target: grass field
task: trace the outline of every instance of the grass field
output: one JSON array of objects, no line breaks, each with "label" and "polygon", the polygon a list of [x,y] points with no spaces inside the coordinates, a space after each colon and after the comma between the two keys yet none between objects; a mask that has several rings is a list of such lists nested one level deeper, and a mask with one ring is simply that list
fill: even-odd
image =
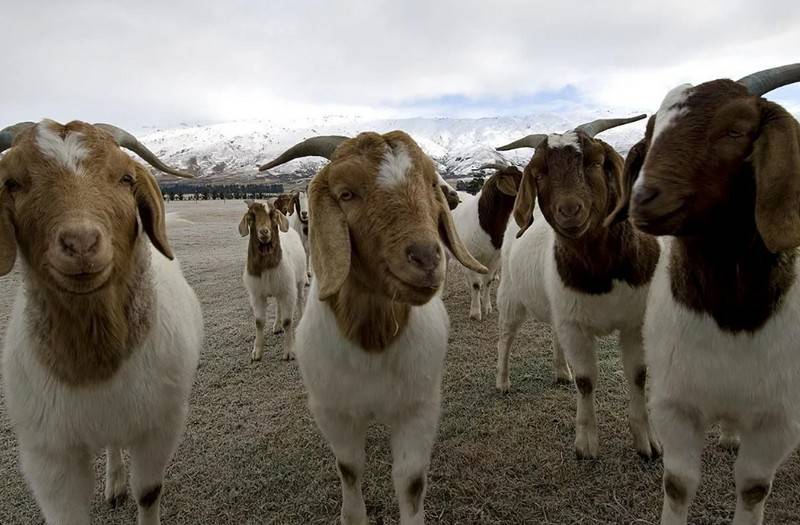
[{"label": "grass field", "polygon": [[[661,463],[641,461],[634,451],[627,427],[627,391],[614,337],[600,343],[600,384],[597,391],[601,455],[596,461],[577,461],[574,456],[574,387],[556,385],[552,382],[549,327],[531,322],[523,326],[512,353],[512,391],[506,395],[496,393],[494,383],[497,329],[496,313],[480,324],[467,318],[469,299],[461,273],[453,266],[453,278],[444,298],[451,317],[451,338],[443,385],[443,413],[430,471],[426,510],[428,523],[467,524],[657,524],[661,505]],[[268,335],[264,361],[251,365],[249,356],[254,336],[253,321],[241,279],[247,244],[235,231],[245,207],[241,202],[170,203],[170,239],[191,285],[196,289],[204,308],[206,341],[191,399],[191,410],[185,436],[168,471],[162,503],[163,524],[337,524],[340,493],[333,457],[311,419],[296,364],[280,361],[279,336]],[[691,523],[705,525],[730,523],[735,505],[733,466],[735,456],[716,447],[711,433],[703,460],[703,481],[691,513]],[[0,524],[37,524],[43,521],[18,469],[16,442],[4,409],[0,407]],[[364,490],[370,520],[377,524],[396,523],[398,514],[392,488],[387,432],[376,426],[368,435],[368,461]],[[800,524],[800,453],[796,452],[779,471],[767,505],[766,524]],[[102,499],[102,458],[98,459],[92,523],[135,524],[136,505],[130,500],[120,509],[107,510]],[[19,272],[0,280],[0,338],[5,332]]]}]

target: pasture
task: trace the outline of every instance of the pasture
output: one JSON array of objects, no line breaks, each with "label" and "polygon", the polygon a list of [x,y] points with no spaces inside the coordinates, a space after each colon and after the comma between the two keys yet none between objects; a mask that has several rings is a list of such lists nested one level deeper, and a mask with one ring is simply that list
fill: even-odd
[{"label": "pasture", "polygon": [[[450,313],[451,337],[443,384],[442,417],[432,459],[426,505],[428,523],[465,524],[657,524],[662,499],[660,462],[642,462],[633,449],[627,426],[627,391],[614,337],[600,343],[600,384],[597,391],[601,454],[597,461],[577,461],[574,456],[574,386],[556,386],[552,379],[549,328],[529,321],[522,327],[512,353],[512,391],[504,396],[495,391],[497,312],[479,324],[468,319],[469,297],[455,262],[444,299]],[[246,208],[240,201],[174,202],[168,204],[170,241],[204,307],[206,340],[191,399],[191,409],[184,438],[168,470],[162,503],[162,520],[169,524],[337,524],[341,495],[334,460],[305,406],[305,395],[296,364],[280,361],[280,336],[267,335],[268,349],[261,363],[249,363],[255,325],[241,280],[247,241],[239,237],[236,226]],[[733,463],[736,455],[716,447],[714,430],[709,434],[703,462],[703,479],[690,516],[690,523],[705,525],[729,523],[734,511]],[[37,524],[43,522],[17,467],[17,447],[4,408],[0,408],[0,524]],[[398,515],[390,474],[390,457],[386,430],[374,426],[367,437],[368,459],[364,489],[370,521],[377,524],[395,523]],[[778,472],[766,511],[766,524],[800,523],[800,453],[796,451]],[[137,510],[132,500],[117,509],[107,509],[102,498],[102,457],[97,460],[97,481],[93,507],[93,523],[134,524]],[[0,281],[0,338],[4,335],[19,277],[19,270]],[[271,305],[268,327],[275,312]]]}]

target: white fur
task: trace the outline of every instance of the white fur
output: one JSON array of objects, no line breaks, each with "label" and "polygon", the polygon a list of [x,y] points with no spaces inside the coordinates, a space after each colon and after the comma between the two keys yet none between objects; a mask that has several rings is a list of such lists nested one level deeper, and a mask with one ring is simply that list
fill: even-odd
[{"label": "white fur", "polygon": [[547,138],[547,143],[548,147],[552,148],[571,147],[577,150],[580,150],[580,144],[578,138],[577,133],[573,131],[569,131],[562,134],[550,134]]},{"label": "white fur", "polygon": [[[687,489],[689,502],[694,494],[700,480],[700,462],[707,425],[721,419],[729,430],[740,434],[741,444],[735,466],[737,494],[754,482],[771,482],[777,468],[800,442],[800,322],[800,288],[796,281],[784,298],[781,308],[769,318],[765,325],[753,333],[734,334],[722,331],[710,316],[690,311],[674,300],[671,290],[668,265],[673,239],[663,240],[662,256],[654,276],[648,300],[644,331],[647,364],[651,372],[650,404],[654,427],[664,445],[664,470],[677,476]],[[763,503],[750,510],[746,509],[739,495],[733,525],[762,523]],[[672,508],[665,498],[662,520],[664,525],[685,524],[688,504],[683,508]],[[795,263],[795,274],[800,276],[800,260]],[[691,422],[695,417],[700,426]]]},{"label": "white fur", "polygon": [[386,188],[394,188],[408,181],[407,175],[412,166],[412,160],[403,144],[396,144],[394,149],[388,148],[380,165],[377,178],[377,183]]},{"label": "white fur", "polygon": [[63,137],[53,129],[61,126],[51,120],[46,119],[37,125],[36,130],[36,143],[38,148],[43,155],[54,160],[64,168],[76,175],[83,174],[80,165],[89,151],[83,146],[83,136],[80,132],[71,131]]},{"label": "white fur", "polygon": [[470,311],[470,317],[479,321],[492,312],[491,293],[491,284],[499,268],[501,251],[493,246],[490,235],[479,224],[478,207],[482,192],[475,195],[465,200],[452,212],[455,225],[458,233],[469,253],[490,271],[486,274],[480,274],[471,270],[464,268],[471,298]]},{"label": "white fur", "polygon": [[282,250],[281,260],[276,267],[264,271],[259,277],[248,274],[246,264],[243,274],[243,281],[248,294],[256,322],[256,334],[251,359],[256,361],[261,359],[264,347],[263,331],[266,321],[266,310],[268,299],[273,296],[276,300],[277,309],[272,333],[278,333],[285,330],[283,358],[289,360],[293,352],[294,328],[292,322],[296,308],[301,316],[305,287],[307,283],[306,256],[300,236],[294,229],[290,228],[287,232],[279,231],[279,240]]},{"label": "white fur", "polygon": [[440,411],[440,386],[449,330],[449,318],[439,294],[422,306],[412,307],[408,323],[403,331],[389,347],[380,352],[368,352],[342,336],[330,306],[318,300],[318,287],[315,279],[312,284],[304,315],[299,324],[296,337],[296,356],[309,397],[309,406],[320,429],[331,446],[338,461],[350,468],[356,476],[356,487],[343,482],[342,524],[367,523],[366,510],[361,490],[365,460],[364,441],[368,425],[373,421],[386,424],[391,432],[393,460],[392,472],[401,512],[401,525],[423,524],[424,510],[421,503],[418,513],[414,514],[407,496],[408,487],[413,480],[427,472]]},{"label": "white fur", "polygon": [[[101,383],[84,387],[72,387],[60,382],[39,361],[31,346],[38,344],[35,333],[42,329],[28,322],[27,279],[18,289],[3,349],[3,374],[6,404],[19,442],[22,469],[48,522],[61,525],[89,524],[89,509],[94,483],[92,456],[104,447],[108,448],[108,474],[106,482],[106,498],[124,495],[126,482],[119,449],[126,448],[130,450],[133,494],[138,497],[162,483],[163,475],[181,436],[188,407],[188,399],[203,339],[203,322],[199,301],[184,278],[177,261],[170,261],[151,247],[151,270],[155,299],[150,332],[111,378]],[[140,507],[139,524],[159,524],[159,500],[149,508]]]},{"label": "white fur", "polygon": [[[591,295],[577,292],[565,286],[556,268],[554,253],[556,235],[537,206],[532,225],[520,239],[515,238],[520,228],[513,219],[509,220],[502,249],[502,275],[497,300],[500,317],[500,338],[498,344],[497,388],[502,391],[509,390],[509,352],[518,328],[528,316],[551,324],[553,329],[554,363],[558,380],[569,380],[570,372],[564,359],[564,351],[576,378],[588,378],[595,387],[598,383],[595,347],[595,337],[619,330],[625,374],[630,386],[630,421],[636,449],[649,457],[655,444],[648,422],[643,392],[633,384],[644,363],[641,335],[648,286],[632,287],[622,282],[614,282],[611,292],[600,295]],[[593,395],[578,395],[575,450],[584,457],[595,457],[599,450]]]},{"label": "white fur", "polygon": [[[299,213],[294,207],[293,212],[288,218],[290,227],[298,233],[301,239],[303,248],[306,254],[306,261],[307,273],[310,278],[310,271],[311,273],[310,256],[308,234],[303,230],[307,230],[309,226],[309,214],[308,197],[306,192],[300,192],[298,195],[300,209]],[[305,223],[301,218],[305,211]]]}]

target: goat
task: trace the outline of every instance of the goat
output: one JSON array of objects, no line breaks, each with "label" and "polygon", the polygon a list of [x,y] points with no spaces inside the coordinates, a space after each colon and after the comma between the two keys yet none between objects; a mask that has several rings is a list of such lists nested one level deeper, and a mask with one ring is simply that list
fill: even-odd
[{"label": "goat", "polygon": [[[575,451],[578,458],[596,458],[599,451],[594,396],[598,376],[594,337],[619,330],[624,373],[630,387],[629,420],[635,448],[643,458],[658,456],[659,448],[649,424],[645,400],[646,372],[641,332],[648,286],[659,256],[656,238],[635,231],[628,221],[612,223],[604,219],[612,213],[621,195],[623,160],[611,146],[594,137],[600,131],[645,118],[641,115],[627,119],[605,119],[582,125],[565,134],[531,135],[498,149],[503,151],[521,147],[537,148],[525,170],[513,211],[515,221],[509,221],[502,249],[502,277],[498,291],[500,326],[496,386],[502,393],[509,390],[509,352],[520,325],[528,315],[552,325],[554,361],[557,381],[569,381],[571,366],[577,391]],[[534,217],[536,199],[540,202]]]},{"label": "goat", "polygon": [[247,199],[247,210],[239,223],[238,230],[242,237],[249,236],[247,259],[243,275],[243,281],[248,294],[255,319],[256,333],[251,361],[261,361],[264,344],[263,335],[268,297],[275,297],[277,309],[272,333],[285,332],[283,359],[288,360],[292,359],[294,335],[293,318],[296,307],[301,313],[304,300],[304,292],[307,281],[305,252],[299,234],[289,227],[289,222],[284,214],[274,205],[260,203]]},{"label": "goat", "polygon": [[501,248],[507,223],[513,208],[522,173],[518,168],[497,163],[482,166],[478,169],[496,169],[495,174],[490,177],[476,196],[467,200],[453,212],[454,221],[458,232],[469,252],[490,271],[485,276],[468,270],[466,276],[471,298],[470,309],[470,318],[478,320],[492,312],[490,288],[499,267]]},{"label": "goat", "polygon": [[271,167],[301,156],[318,155],[331,160],[310,183],[310,242],[315,279],[296,336],[296,356],[309,396],[309,409],[336,456],[342,491],[341,523],[346,524],[368,523],[361,487],[365,461],[365,435],[370,422],[377,419],[392,429],[393,477],[403,525],[424,523],[424,500],[428,467],[440,411],[440,386],[449,328],[448,316],[439,292],[444,273],[443,244],[464,266],[483,273],[487,269],[471,257],[458,236],[432,162],[406,133],[396,131],[385,134],[363,133],[352,139],[341,137],[316,137],[298,144],[267,165]]},{"label": "goat", "polygon": [[[800,80],[800,63],[757,73],[737,81],[722,78],[695,86],[681,85],[668,93],[656,115],[649,120],[645,138],[630,152],[635,159],[623,186],[630,195],[630,220],[641,230],[662,238],[663,254],[654,274],[643,332],[647,359],[651,372],[650,405],[653,423],[664,449],[662,525],[686,524],[689,507],[699,485],[705,431],[710,424],[721,420],[724,440],[731,444],[741,440],[735,470],[737,501],[733,524],[762,524],[764,507],[776,470],[800,442],[800,324],[800,288],[797,284],[800,268],[800,125],[784,108],[760,97],[770,90]],[[628,212],[627,197],[616,212],[623,218]]]},{"label": "goat", "polygon": [[132,150],[157,169],[179,176],[192,176],[168,167],[127,132],[110,125],[74,121],[64,126],[48,119],[37,124],[22,123],[0,131],[0,151],[7,150],[0,163],[0,277],[11,272],[19,251],[24,282],[18,289],[2,352],[5,401],[19,443],[21,467],[48,524],[88,524],[94,476],[91,456],[102,447],[107,447],[105,499],[114,506],[126,496],[127,484],[121,448],[130,449],[131,484],[138,506],[138,523],[145,525],[159,524],[161,491],[165,470],[180,439],[188,408],[188,399],[203,339],[203,321],[199,302],[184,277],[167,240],[163,199],[154,177],[141,165],[120,150],[120,146]]},{"label": "goat", "polygon": [[309,237],[309,218],[308,197],[305,191],[293,192],[292,208],[289,213],[289,224],[299,235],[301,239],[303,248],[306,254],[306,266],[308,269],[308,277],[310,278],[311,274],[310,269],[308,235]]}]

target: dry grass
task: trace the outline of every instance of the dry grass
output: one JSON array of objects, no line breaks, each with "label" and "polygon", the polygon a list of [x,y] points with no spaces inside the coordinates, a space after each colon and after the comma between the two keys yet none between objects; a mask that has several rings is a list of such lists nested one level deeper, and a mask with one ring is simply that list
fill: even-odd
[{"label": "dry grass", "polygon": [[[661,502],[661,463],[639,461],[627,432],[626,388],[613,338],[602,341],[600,354],[601,372],[598,399],[602,457],[595,461],[576,461],[573,451],[574,389],[551,383],[549,328],[527,322],[518,338],[512,358],[512,392],[504,397],[493,390],[497,316],[478,324],[467,319],[468,297],[458,271],[445,298],[452,320],[451,341],[444,381],[443,416],[433,458],[426,506],[428,523],[477,523],[640,524],[657,523]],[[162,510],[164,524],[333,524],[338,520],[339,490],[333,459],[310,417],[296,365],[279,361],[279,340],[270,334],[264,362],[249,364],[249,353],[253,339],[253,323],[240,277],[246,249],[235,228],[245,207],[239,202],[169,204],[186,221],[171,221],[170,236],[187,276],[204,305],[207,339],[192,397],[192,407],[185,437],[168,471]],[[716,448],[711,435],[704,459],[703,483],[692,509],[692,524],[730,523],[735,502],[732,472],[734,456]],[[17,468],[15,440],[4,410],[0,409],[0,524],[41,523],[41,518]],[[368,468],[364,491],[372,523],[396,523],[397,515],[390,475],[390,458],[385,429],[373,428],[368,439]],[[795,453],[779,472],[767,507],[767,524],[800,523],[800,454]],[[97,486],[93,509],[94,523],[135,523],[135,505],[130,501],[121,509],[110,511],[102,504],[101,460],[97,460]],[[4,334],[19,274],[0,281],[0,336]]]}]

